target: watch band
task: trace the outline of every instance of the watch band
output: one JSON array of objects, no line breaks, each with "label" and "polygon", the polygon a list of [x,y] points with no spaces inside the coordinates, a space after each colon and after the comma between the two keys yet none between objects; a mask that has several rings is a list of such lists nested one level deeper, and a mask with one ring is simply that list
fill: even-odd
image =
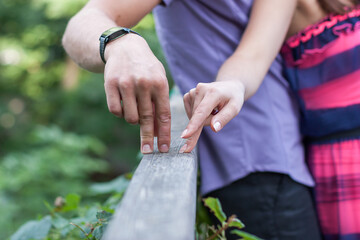
[{"label": "watch band", "polygon": [[129,33],[133,33],[138,35],[141,36],[140,34],[128,28],[119,27],[115,27],[106,31],[101,35],[99,39],[100,43],[100,55],[103,62],[106,63],[105,56],[104,58],[105,48],[106,46],[109,42],[121,37]]}]

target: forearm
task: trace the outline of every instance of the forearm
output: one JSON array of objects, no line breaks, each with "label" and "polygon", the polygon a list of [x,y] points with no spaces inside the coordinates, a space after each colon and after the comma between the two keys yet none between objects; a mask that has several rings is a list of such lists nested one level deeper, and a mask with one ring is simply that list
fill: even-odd
[{"label": "forearm", "polygon": [[104,64],[101,59],[99,53],[99,38],[103,31],[112,27],[116,26],[116,23],[103,12],[93,8],[89,8],[81,11],[70,20],[63,37],[63,45],[66,51],[72,59],[82,67],[90,71],[97,72],[103,72],[104,68]]},{"label": "forearm", "polygon": [[263,79],[265,76],[270,65],[267,64],[267,62],[259,60],[257,57],[253,57],[245,56],[240,54],[236,54],[226,60],[226,61],[219,70],[216,81],[236,81],[240,83],[244,89],[245,96],[245,100],[246,100],[256,93],[257,90],[261,84]]},{"label": "forearm", "polygon": [[[66,51],[74,61],[84,68],[94,72],[103,72],[104,68],[104,64],[101,59],[99,53],[99,38],[102,33],[112,27],[118,26],[127,27],[129,28],[135,25],[161,1],[159,0],[149,0],[145,1],[141,0],[90,0],[81,11],[72,18],[69,22],[63,37],[63,45]],[[137,41],[141,44],[147,45],[145,41]],[[107,51],[105,48],[105,57]],[[117,40],[113,42],[119,42]]]},{"label": "forearm", "polygon": [[273,61],[277,55],[284,40],[294,12],[297,0],[275,0],[269,1],[255,0],[249,23],[246,29],[239,45],[231,57],[225,61],[218,73],[216,81],[225,81],[232,80],[237,81],[242,84],[245,89],[245,99],[249,98],[257,91]]}]

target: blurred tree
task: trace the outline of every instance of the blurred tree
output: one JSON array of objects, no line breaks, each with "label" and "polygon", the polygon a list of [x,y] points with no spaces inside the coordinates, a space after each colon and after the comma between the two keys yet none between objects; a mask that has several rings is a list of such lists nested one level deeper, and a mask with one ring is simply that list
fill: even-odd
[{"label": "blurred tree", "polygon": [[[138,136],[138,128],[127,124],[108,113],[105,98],[102,75],[95,75],[78,69],[71,60],[67,59],[61,45],[61,38],[68,19],[74,14],[85,4],[86,0],[71,1],[39,0],[24,1],[20,0],[0,0],[0,71],[0,144],[5,147],[0,148],[0,155],[18,146],[22,135],[31,128],[34,123],[47,124],[57,124],[66,130],[98,137],[109,146],[109,158],[116,162],[123,158],[126,164],[117,165],[121,169],[129,170],[127,165],[133,166],[133,157],[137,154]],[[162,53],[154,33],[154,22],[150,14],[136,28],[148,41],[155,54],[165,63]],[[19,104],[10,106],[10,102]]]},{"label": "blurred tree", "polygon": [[[139,144],[138,127],[128,125],[124,121],[113,116],[107,110],[102,74],[92,74],[78,68],[66,55],[61,45],[61,38],[68,20],[88,1],[84,0],[0,0],[0,173],[0,194],[0,205],[8,204],[4,210],[7,214],[0,214],[0,229],[4,227],[3,223],[11,221],[7,226],[9,233],[25,220],[35,217],[31,214],[41,213],[38,205],[31,207],[36,201],[42,204],[43,200],[53,198],[67,190],[66,183],[79,193],[79,186],[85,186],[90,180],[90,176],[96,176],[96,180],[107,180],[121,173],[131,170],[137,163],[136,159]],[[74,155],[74,161],[65,161],[66,154],[64,149],[59,149],[56,144],[46,143],[42,146],[33,143],[32,135],[39,125],[52,126],[59,131],[69,132],[75,136],[85,135],[105,144],[104,151],[101,156],[113,166],[105,174],[103,169],[92,165],[91,161],[98,161],[86,149]],[[166,65],[154,31],[154,24],[152,16],[148,15],[136,28],[148,41],[152,49],[162,62]],[[53,168],[59,172],[64,170],[59,163],[68,164],[70,169],[77,170],[83,175],[79,178],[65,174],[62,178],[63,185],[50,181],[50,177],[60,174],[48,169]],[[71,162],[83,163],[88,160],[90,168],[81,168]],[[15,188],[14,182],[21,182],[25,175],[27,180]],[[22,170],[18,171],[6,169],[11,165]],[[19,216],[13,216],[20,210],[24,213]],[[48,182],[46,187],[40,184],[43,180]],[[38,175],[41,181],[35,181]],[[4,238],[0,231],[0,240]],[[84,139],[79,137],[79,142]],[[25,184],[31,184],[32,188]]]}]

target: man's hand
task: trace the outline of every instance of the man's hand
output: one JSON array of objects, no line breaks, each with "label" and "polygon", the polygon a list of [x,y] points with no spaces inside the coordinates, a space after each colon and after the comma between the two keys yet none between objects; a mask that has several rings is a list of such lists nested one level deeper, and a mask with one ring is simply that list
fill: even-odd
[{"label": "man's hand", "polygon": [[168,152],[170,143],[170,133],[171,123],[169,99],[169,89],[165,71],[163,66],[152,52],[144,39],[137,35],[133,34],[128,34],[110,43],[106,46],[105,55],[106,63],[104,72],[105,80],[105,88],[108,107],[110,112],[119,117],[124,117],[127,122],[131,124],[140,124],[141,148],[141,152],[145,154],[153,152],[154,136],[158,136],[158,147],[161,152]]},{"label": "man's hand", "polygon": [[190,120],[181,137],[187,139],[185,145],[180,149],[180,153],[189,152],[195,147],[202,130],[205,125],[210,125],[214,132],[218,132],[232,119],[238,114],[244,102],[245,89],[242,83],[239,81],[233,80],[235,81],[223,81],[208,83],[199,83],[196,88],[192,89],[184,95],[184,103],[187,114]]},{"label": "man's hand", "polygon": [[158,136],[159,151],[167,153],[170,143],[170,111],[168,93],[168,84],[163,66],[155,57],[144,39],[134,34],[128,34],[107,44],[105,51],[106,66],[101,60],[99,52],[99,37],[105,30],[117,26],[130,28],[138,23],[148,13],[162,1],[160,0],[89,0],[87,4],[70,20],[63,37],[64,48],[74,61],[87,70],[95,72],[105,72],[105,88],[109,110],[119,117],[125,117],[127,122],[135,124],[140,123],[141,134],[141,152],[150,154],[153,150],[154,135]]}]

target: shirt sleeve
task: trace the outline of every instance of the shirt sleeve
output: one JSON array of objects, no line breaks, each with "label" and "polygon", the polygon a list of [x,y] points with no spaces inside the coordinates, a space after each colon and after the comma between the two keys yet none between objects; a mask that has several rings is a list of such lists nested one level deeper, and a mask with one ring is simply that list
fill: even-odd
[{"label": "shirt sleeve", "polygon": [[165,6],[165,7],[170,5],[174,0],[162,0],[161,4],[159,5]]}]

